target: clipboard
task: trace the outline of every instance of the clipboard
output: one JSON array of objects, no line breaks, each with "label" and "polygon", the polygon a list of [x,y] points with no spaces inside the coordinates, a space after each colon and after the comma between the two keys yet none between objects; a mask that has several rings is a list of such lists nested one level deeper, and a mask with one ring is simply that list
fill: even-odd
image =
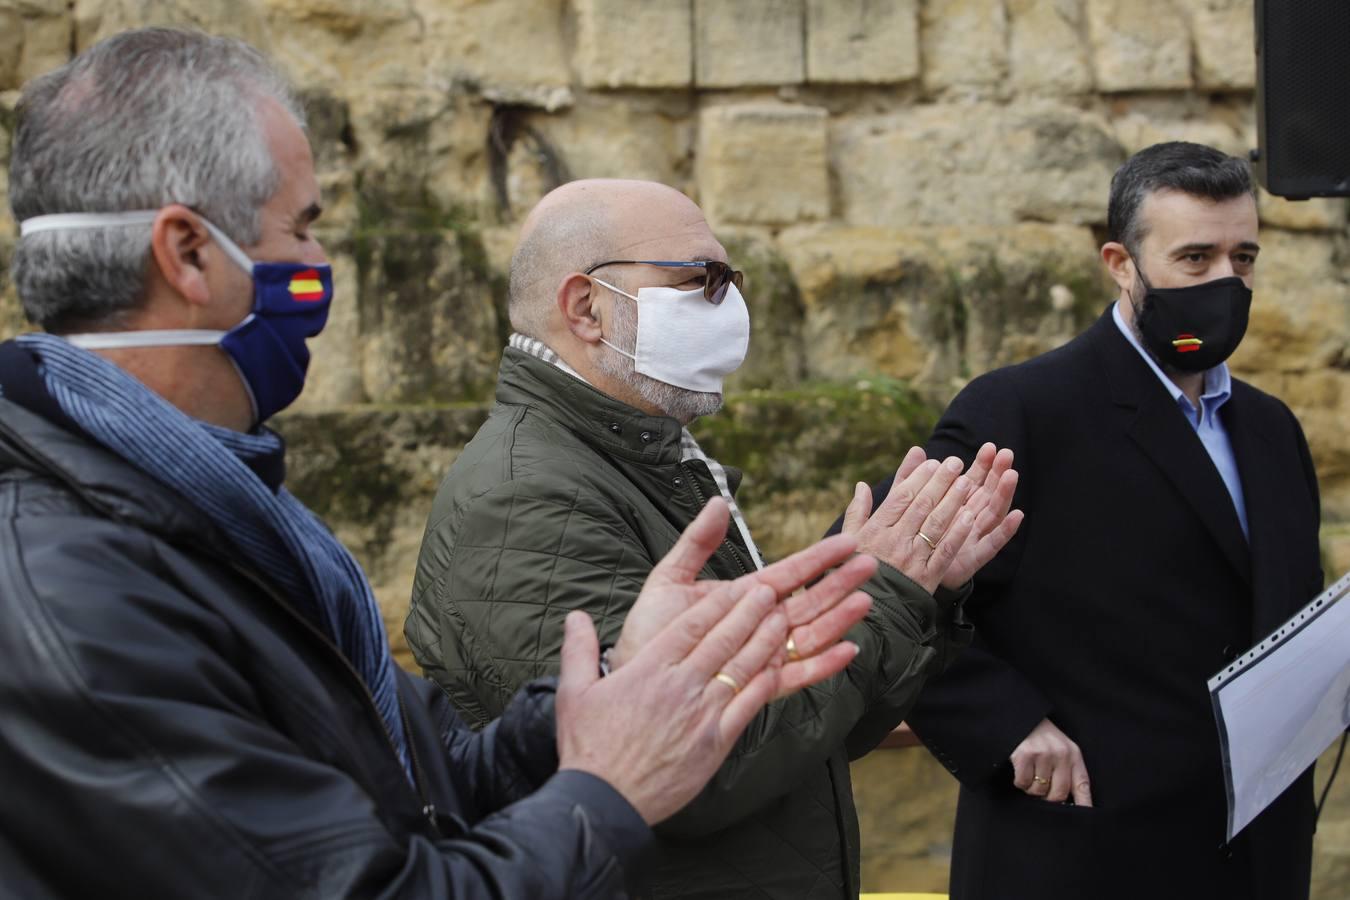
[{"label": "clipboard", "polygon": [[1350,726],[1350,576],[1348,572],[1281,626],[1209,679],[1208,685],[1219,735],[1228,804],[1226,840],[1230,841],[1295,780]]}]

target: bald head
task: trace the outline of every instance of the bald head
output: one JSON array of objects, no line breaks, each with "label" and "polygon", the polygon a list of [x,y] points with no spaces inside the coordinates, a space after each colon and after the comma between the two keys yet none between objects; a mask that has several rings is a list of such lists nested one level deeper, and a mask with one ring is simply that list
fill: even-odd
[{"label": "bald head", "polygon": [[[566,183],[546,195],[526,217],[510,269],[510,318],[513,329],[546,342],[561,324],[557,309],[557,291],[566,276],[611,259],[685,259],[726,257],[696,204],[674,188],[654,182],[612,179],[589,179]],[[607,273],[611,278],[621,279],[621,273]]]}]

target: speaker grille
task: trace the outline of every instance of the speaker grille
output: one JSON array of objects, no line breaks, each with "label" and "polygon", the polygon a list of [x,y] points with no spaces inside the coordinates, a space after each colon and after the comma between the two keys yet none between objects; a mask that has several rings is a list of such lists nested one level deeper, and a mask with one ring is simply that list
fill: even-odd
[{"label": "speaker grille", "polygon": [[1350,0],[1261,0],[1257,5],[1259,157],[1256,172],[1269,191],[1287,196],[1350,195]]}]

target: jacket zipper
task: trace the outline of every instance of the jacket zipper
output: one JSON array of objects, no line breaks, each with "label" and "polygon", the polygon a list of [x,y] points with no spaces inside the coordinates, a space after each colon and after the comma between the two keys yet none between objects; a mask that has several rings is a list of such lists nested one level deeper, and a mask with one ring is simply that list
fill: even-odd
[{"label": "jacket zipper", "polygon": [[[706,506],[707,500],[700,487],[693,471],[684,460],[678,463],[689,477],[689,482],[701,510]],[[738,550],[729,537],[724,537],[723,543],[731,550],[731,556],[743,576],[750,573],[742,561]],[[729,527],[734,526],[734,523],[729,523]]]}]

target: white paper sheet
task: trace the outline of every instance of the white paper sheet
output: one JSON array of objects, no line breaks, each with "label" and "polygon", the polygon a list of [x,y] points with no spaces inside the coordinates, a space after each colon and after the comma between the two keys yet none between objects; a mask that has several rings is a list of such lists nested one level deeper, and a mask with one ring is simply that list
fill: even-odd
[{"label": "white paper sheet", "polygon": [[1281,627],[1210,679],[1209,687],[1220,735],[1228,793],[1228,841],[1286,789],[1350,724],[1350,576],[1348,572]]}]

